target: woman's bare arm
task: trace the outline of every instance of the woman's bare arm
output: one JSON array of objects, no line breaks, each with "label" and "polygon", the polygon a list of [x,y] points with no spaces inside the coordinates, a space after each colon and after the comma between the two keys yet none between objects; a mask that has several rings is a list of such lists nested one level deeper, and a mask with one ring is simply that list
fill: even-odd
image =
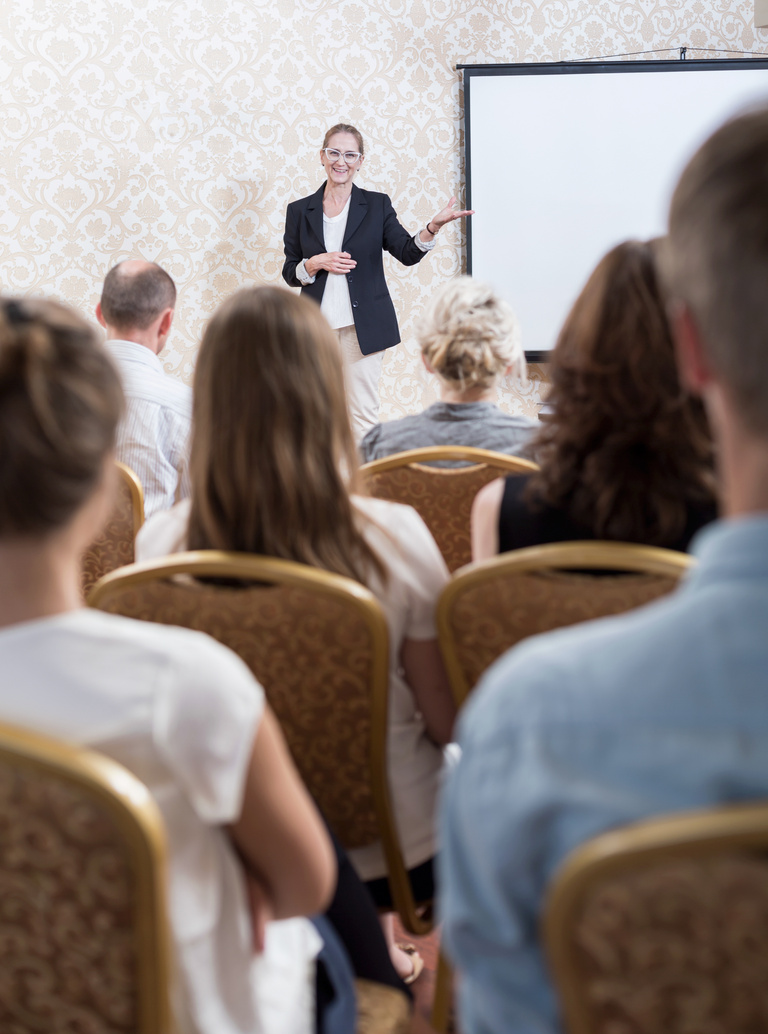
[{"label": "woman's bare arm", "polygon": [[452,741],[456,708],[437,640],[415,640],[405,638],[400,653],[400,660],[406,682],[413,693],[419,710],[423,716],[429,737],[437,744],[442,746]]},{"label": "woman's bare arm", "polygon": [[326,907],[335,889],[336,871],[335,854],[321,818],[293,763],[276,719],[266,707],[255,738],[246,780],[241,816],[230,828],[230,833],[246,867],[269,897],[272,915],[277,919],[319,913]]},{"label": "woman's bare arm", "polygon": [[473,503],[471,514],[471,541],[473,561],[488,559],[498,554],[499,542],[498,530],[499,516],[504,490],[504,478],[499,478],[489,483],[478,492]]}]

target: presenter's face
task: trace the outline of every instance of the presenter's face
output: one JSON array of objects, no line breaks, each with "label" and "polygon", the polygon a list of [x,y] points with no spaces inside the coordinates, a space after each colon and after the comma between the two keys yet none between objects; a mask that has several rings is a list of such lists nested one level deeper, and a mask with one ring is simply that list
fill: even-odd
[{"label": "presenter's face", "polygon": [[[344,155],[359,154],[359,146],[355,137],[349,133],[335,133],[328,141],[326,150],[320,152],[321,162],[326,172],[327,179],[330,184],[338,185],[346,183],[351,183],[364,160],[363,155],[351,164],[345,160]],[[328,154],[329,150],[338,152],[338,157],[329,158]]]}]

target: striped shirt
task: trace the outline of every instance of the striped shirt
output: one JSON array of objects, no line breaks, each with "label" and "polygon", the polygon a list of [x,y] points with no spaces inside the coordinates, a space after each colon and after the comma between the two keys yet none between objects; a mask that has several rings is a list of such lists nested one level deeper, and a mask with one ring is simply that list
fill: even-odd
[{"label": "striped shirt", "polygon": [[191,427],[192,389],[175,378],[166,374],[158,357],[148,348],[138,343],[122,340],[106,341],[107,349],[118,366],[126,399],[126,410],[118,430],[117,459],[131,467],[140,479],[144,492],[145,517],[155,512],[170,509],[176,501],[189,495],[188,451]]}]

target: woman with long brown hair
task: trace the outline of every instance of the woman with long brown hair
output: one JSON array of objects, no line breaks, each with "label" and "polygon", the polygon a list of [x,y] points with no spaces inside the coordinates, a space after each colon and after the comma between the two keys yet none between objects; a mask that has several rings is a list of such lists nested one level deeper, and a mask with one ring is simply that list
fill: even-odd
[{"label": "woman with long brown hair", "polygon": [[[435,852],[434,811],[443,762],[443,747],[451,741],[455,710],[438,649],[434,619],[435,600],[449,577],[442,556],[421,518],[411,508],[357,494],[357,458],[344,392],[341,361],[335,336],[316,305],[281,288],[263,286],[242,290],[222,304],[205,329],[195,376],[191,462],[192,498],[149,521],[138,537],[137,552],[140,557],[159,556],[181,549],[225,549],[285,558],[351,577],[368,585],[382,604],[390,634],[389,776],[407,867],[431,889],[431,862]],[[379,845],[350,852],[359,874],[386,906],[384,859]],[[413,970],[414,961],[393,950],[394,966],[406,978]]]},{"label": "woman with long brown hair", "polygon": [[504,551],[547,542],[584,539],[609,539],[685,550],[693,534],[716,516],[712,445],[703,407],[680,386],[675,363],[674,347],[656,271],[653,242],[627,241],[615,247],[598,264],[568,315],[553,352],[550,367],[551,388],[540,432],[529,445],[541,468],[539,473],[492,483],[479,493],[473,508],[473,558],[481,559]]}]

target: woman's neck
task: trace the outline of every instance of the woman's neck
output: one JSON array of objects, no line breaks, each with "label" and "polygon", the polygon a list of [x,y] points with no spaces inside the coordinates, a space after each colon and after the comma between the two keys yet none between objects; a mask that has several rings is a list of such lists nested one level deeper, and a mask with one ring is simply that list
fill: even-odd
[{"label": "woman's neck", "polygon": [[44,539],[20,538],[0,540],[0,628],[77,609],[83,606],[80,590],[80,560],[74,553],[61,548],[62,544],[52,536]]},{"label": "woman's neck", "polygon": [[456,388],[441,380],[440,385],[440,401],[447,403],[464,403],[493,402],[494,387],[484,388],[477,387],[463,390]]},{"label": "woman's neck", "polygon": [[323,206],[326,214],[339,214],[342,210],[350,197],[353,183],[335,184],[328,182],[326,185],[323,197]]}]

